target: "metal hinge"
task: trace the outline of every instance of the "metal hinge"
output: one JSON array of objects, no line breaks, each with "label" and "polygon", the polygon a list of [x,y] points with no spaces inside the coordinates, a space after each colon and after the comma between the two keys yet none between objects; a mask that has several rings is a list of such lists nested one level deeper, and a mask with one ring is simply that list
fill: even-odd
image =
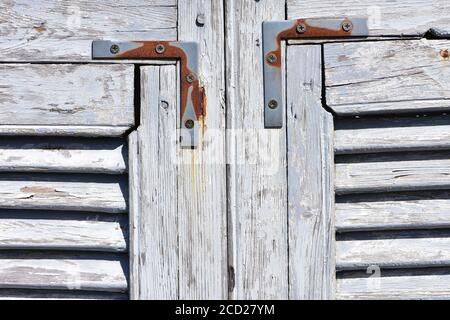
[{"label": "metal hinge", "polygon": [[264,65],[264,122],[265,128],[281,128],[283,124],[283,107],[284,103],[283,98],[281,61],[282,63],[281,48],[281,41],[291,39],[333,38],[350,37],[364,37],[368,36],[368,26],[366,18],[355,18],[351,19],[343,18],[339,19],[333,18],[313,18],[309,19],[300,19],[284,21],[269,21],[263,23],[263,43]]},{"label": "metal hinge", "polygon": [[198,63],[199,57],[198,44],[193,42],[161,41],[144,41],[114,42],[101,40],[97,40],[92,42],[92,59],[138,59],[142,60],[153,59],[169,59],[180,60],[181,67],[180,94],[180,139],[181,147],[188,147],[193,148],[197,147],[198,141],[198,129],[200,119],[204,113],[202,103],[203,97],[198,75]]}]

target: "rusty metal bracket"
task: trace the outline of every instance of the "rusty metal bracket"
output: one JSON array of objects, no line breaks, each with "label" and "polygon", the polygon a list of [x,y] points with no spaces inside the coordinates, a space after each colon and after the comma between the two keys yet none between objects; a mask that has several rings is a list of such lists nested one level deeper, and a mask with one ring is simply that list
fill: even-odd
[{"label": "rusty metal bracket", "polygon": [[268,21],[263,23],[264,89],[264,122],[265,128],[281,128],[283,125],[283,108],[284,102],[282,84],[282,54],[281,41],[291,39],[337,38],[348,37],[364,37],[368,36],[368,26],[366,18],[354,18],[350,19],[344,18],[339,19],[333,18],[312,18],[310,19],[300,19],[284,21]]},{"label": "rusty metal bracket", "polygon": [[179,60],[181,66],[180,93],[180,139],[181,147],[196,148],[198,143],[198,134],[199,122],[204,113],[202,102],[203,98],[198,75],[198,63],[199,57],[198,44],[194,42],[160,41],[144,41],[114,42],[101,40],[97,40],[92,42],[92,59],[137,59],[141,60],[154,59],[168,59]]}]

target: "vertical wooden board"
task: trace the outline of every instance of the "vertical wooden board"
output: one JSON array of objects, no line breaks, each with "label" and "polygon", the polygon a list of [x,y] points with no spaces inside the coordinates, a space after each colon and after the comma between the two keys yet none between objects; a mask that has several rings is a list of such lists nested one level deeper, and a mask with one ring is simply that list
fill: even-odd
[{"label": "vertical wooden board", "polygon": [[262,22],[266,20],[284,20],[285,2],[280,0],[252,1],[228,0],[226,4],[227,70],[227,126],[229,130],[227,141],[228,183],[230,274],[230,299],[288,299],[287,213],[286,147],[285,129],[264,129],[263,98],[262,46]]},{"label": "vertical wooden board", "polygon": [[333,124],[332,115],[325,110],[321,104],[322,83],[321,74],[321,46],[289,46],[287,59],[287,134],[288,192],[289,252],[289,299],[330,299],[334,297],[335,285],[334,241],[334,214],[333,210],[334,196],[332,184],[333,160]]},{"label": "vertical wooden board", "polygon": [[138,254],[133,264],[138,264],[137,270],[132,265],[132,270],[137,271],[139,275],[133,280],[138,282],[139,291],[136,293],[139,299],[178,299],[178,249],[177,202],[177,188],[176,143],[175,136],[176,132],[177,96],[176,66],[153,66],[141,68],[141,124],[138,130],[138,153],[140,201],[138,216],[135,225],[138,238],[137,242],[131,241],[137,246]]},{"label": "vertical wooden board", "polygon": [[199,146],[196,150],[179,149],[178,184],[179,246],[179,283],[181,299],[223,299],[227,298],[226,202],[225,132],[225,98],[224,39],[223,2],[206,0],[178,0],[179,23],[179,41],[197,41],[200,46],[200,79],[207,96],[206,112],[199,133]]}]

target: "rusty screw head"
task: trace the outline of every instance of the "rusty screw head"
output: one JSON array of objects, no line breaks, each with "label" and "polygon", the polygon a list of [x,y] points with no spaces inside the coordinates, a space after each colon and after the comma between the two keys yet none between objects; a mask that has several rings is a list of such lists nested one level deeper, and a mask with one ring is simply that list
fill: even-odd
[{"label": "rusty screw head", "polygon": [[301,23],[297,25],[296,29],[297,33],[301,34],[305,33],[307,29],[305,24]]},{"label": "rusty screw head", "polygon": [[341,25],[341,26],[343,30],[343,31],[348,32],[349,32],[353,29],[353,25],[351,21],[347,20],[345,20]]},{"label": "rusty screw head", "polygon": [[155,48],[156,53],[160,54],[164,53],[166,49],[164,45],[162,44],[157,44]]},{"label": "rusty screw head", "polygon": [[268,54],[266,59],[268,63],[272,64],[276,62],[277,61],[277,57],[276,54],[272,53],[269,54],[269,56]]},{"label": "rusty screw head", "polygon": [[113,54],[117,54],[120,50],[119,46],[117,44],[113,44],[110,48],[110,52]]},{"label": "rusty screw head", "polygon": [[189,119],[185,121],[185,127],[188,129],[192,129],[194,126],[194,121],[190,119]]},{"label": "rusty screw head", "polygon": [[191,83],[195,81],[195,76],[191,73],[192,74],[188,74],[186,77],[186,81],[189,83]]},{"label": "rusty screw head", "polygon": [[271,109],[276,109],[278,106],[278,102],[275,100],[270,100],[268,104],[268,107]]}]

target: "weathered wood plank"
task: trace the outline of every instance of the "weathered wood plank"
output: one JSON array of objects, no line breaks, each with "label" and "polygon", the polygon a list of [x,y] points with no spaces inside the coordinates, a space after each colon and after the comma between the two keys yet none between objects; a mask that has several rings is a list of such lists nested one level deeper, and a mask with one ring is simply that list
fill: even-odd
[{"label": "weathered wood plank", "polygon": [[65,290],[81,290],[115,292],[125,292],[127,289],[127,272],[120,257],[109,256],[93,256],[83,255],[79,256],[45,255],[40,255],[35,257],[31,254],[25,252],[20,255],[15,257],[11,257],[6,254],[2,254],[0,258],[0,288],[5,289],[42,289]]},{"label": "weathered wood plank", "polygon": [[450,199],[438,199],[431,199],[390,200],[369,201],[360,200],[353,202],[336,203],[336,228],[337,232],[352,231],[381,230],[420,229],[445,228],[450,228]]},{"label": "weathered wood plank", "polygon": [[450,275],[429,275],[425,276],[412,276],[360,278],[348,279],[337,279],[337,298],[350,300],[361,299],[426,299],[450,299]]},{"label": "weathered wood plank", "polygon": [[2,64],[0,68],[0,122],[4,125],[31,125],[35,127],[39,125],[96,126],[125,126],[130,127],[134,122],[133,84],[134,80],[134,70],[132,65],[79,65],[55,64],[37,65],[33,64]]},{"label": "weathered wood plank", "polygon": [[68,210],[121,213],[127,211],[127,184],[125,178],[121,176],[79,175],[73,175],[69,176],[65,175],[40,174],[26,175],[5,173],[0,175],[0,208],[9,209],[36,209],[59,210]]},{"label": "weathered wood plank", "polygon": [[334,192],[332,185],[333,160],[334,156],[332,146],[333,116],[323,109],[321,103],[322,82],[321,46],[289,46],[287,57],[287,129],[288,196],[289,248],[289,299],[333,299],[335,292],[334,236],[333,206]]},{"label": "weathered wood plank", "polygon": [[[179,41],[197,41],[200,46],[200,79],[207,95],[206,110],[199,132],[199,147],[195,150],[179,150],[178,158],[180,162],[178,169],[179,276],[180,299],[224,299],[228,298],[227,241],[226,173],[225,154],[225,100],[224,5],[223,1],[193,0],[178,0],[179,19],[178,23]],[[203,25],[197,21],[198,16],[205,21]]]},{"label": "weathered wood plank", "polygon": [[12,136],[16,135],[27,136],[66,136],[89,137],[102,137],[106,136],[111,137],[119,137],[124,135],[129,130],[130,126],[87,126],[69,125],[71,126],[63,125],[60,126],[56,125],[1,125],[0,123],[0,134],[4,136]]},{"label": "weathered wood plank", "polygon": [[15,289],[0,289],[0,300],[127,300],[128,296],[122,293],[100,292],[77,291],[53,290],[37,290]]},{"label": "weathered wood plank", "polygon": [[0,41],[0,60],[7,61],[91,61],[91,41],[97,39],[132,40],[175,40],[177,36],[177,12],[176,1],[154,1],[140,0],[111,2],[106,0],[92,2],[83,0],[65,1],[51,0],[42,2],[21,0],[4,1],[0,15],[2,22],[2,37]]},{"label": "weathered wood plank", "polygon": [[139,294],[138,299],[179,299],[179,266],[177,194],[176,132],[177,124],[177,70],[175,66],[168,66],[158,67],[141,67],[141,91],[142,95],[141,106],[141,125],[138,129],[137,135],[139,150],[138,154],[140,202],[139,215],[136,224],[138,237],[137,241],[138,251],[138,258],[132,263],[137,264]]},{"label": "weathered wood plank", "polygon": [[446,266],[450,265],[450,238],[408,238],[402,239],[399,238],[395,239],[382,239],[358,241],[336,241],[336,269],[341,270],[364,269],[372,265],[382,268],[397,268],[402,267],[406,268],[413,267],[427,267]]},{"label": "weathered wood plank", "polygon": [[228,188],[230,267],[230,299],[288,299],[287,203],[286,146],[285,130],[266,130],[263,126],[263,82],[262,71],[261,43],[262,39],[261,28],[262,22],[266,20],[283,20],[285,16],[284,2],[270,0],[258,1],[226,1],[227,71],[227,128],[231,129],[227,140]]},{"label": "weathered wood plank", "polygon": [[12,172],[16,171],[25,172],[67,172],[100,173],[119,174],[126,172],[126,163],[127,159],[126,150],[122,140],[103,139],[95,140],[59,138],[21,138],[11,137],[6,140],[0,142],[0,172]]},{"label": "weathered wood plank", "polygon": [[289,19],[300,18],[325,17],[334,17],[339,16],[346,17],[359,16],[368,17],[369,22],[370,35],[422,35],[432,28],[439,34],[444,35],[450,34],[450,4],[445,0],[433,0],[429,1],[411,0],[398,0],[394,1],[386,0],[373,1],[367,0],[354,1],[348,0],[339,1],[339,2],[328,0],[313,0],[306,3],[302,0],[287,0],[287,11]]},{"label": "weathered wood plank", "polygon": [[450,117],[445,115],[434,117],[395,118],[356,119],[354,118],[336,119],[336,130],[334,134],[335,152],[339,154],[368,153],[394,151],[414,151],[448,149],[450,148]]},{"label": "weathered wood plank", "polygon": [[337,194],[394,191],[423,190],[434,189],[432,190],[446,189],[450,187],[450,160],[447,153],[443,153],[441,158],[439,154],[429,155],[424,154],[417,158],[412,154],[407,154],[403,153],[398,155],[378,156],[364,157],[369,161],[360,163],[357,157],[354,163],[336,163],[336,179],[335,186]]},{"label": "weathered wood plank", "polygon": [[447,80],[450,75],[450,64],[448,58],[448,49],[450,45],[450,41],[446,40],[425,40],[399,41],[385,41],[377,42],[325,44],[325,56],[326,87],[327,103],[337,114],[344,115],[354,114],[415,112],[445,110],[450,110],[450,86]]},{"label": "weathered wood plank", "polygon": [[10,212],[0,210],[0,250],[22,249],[39,250],[77,250],[123,252],[127,250],[127,225],[125,217],[105,217],[98,215],[89,215],[62,213],[55,213],[43,214],[39,212],[26,212],[22,211]]}]

